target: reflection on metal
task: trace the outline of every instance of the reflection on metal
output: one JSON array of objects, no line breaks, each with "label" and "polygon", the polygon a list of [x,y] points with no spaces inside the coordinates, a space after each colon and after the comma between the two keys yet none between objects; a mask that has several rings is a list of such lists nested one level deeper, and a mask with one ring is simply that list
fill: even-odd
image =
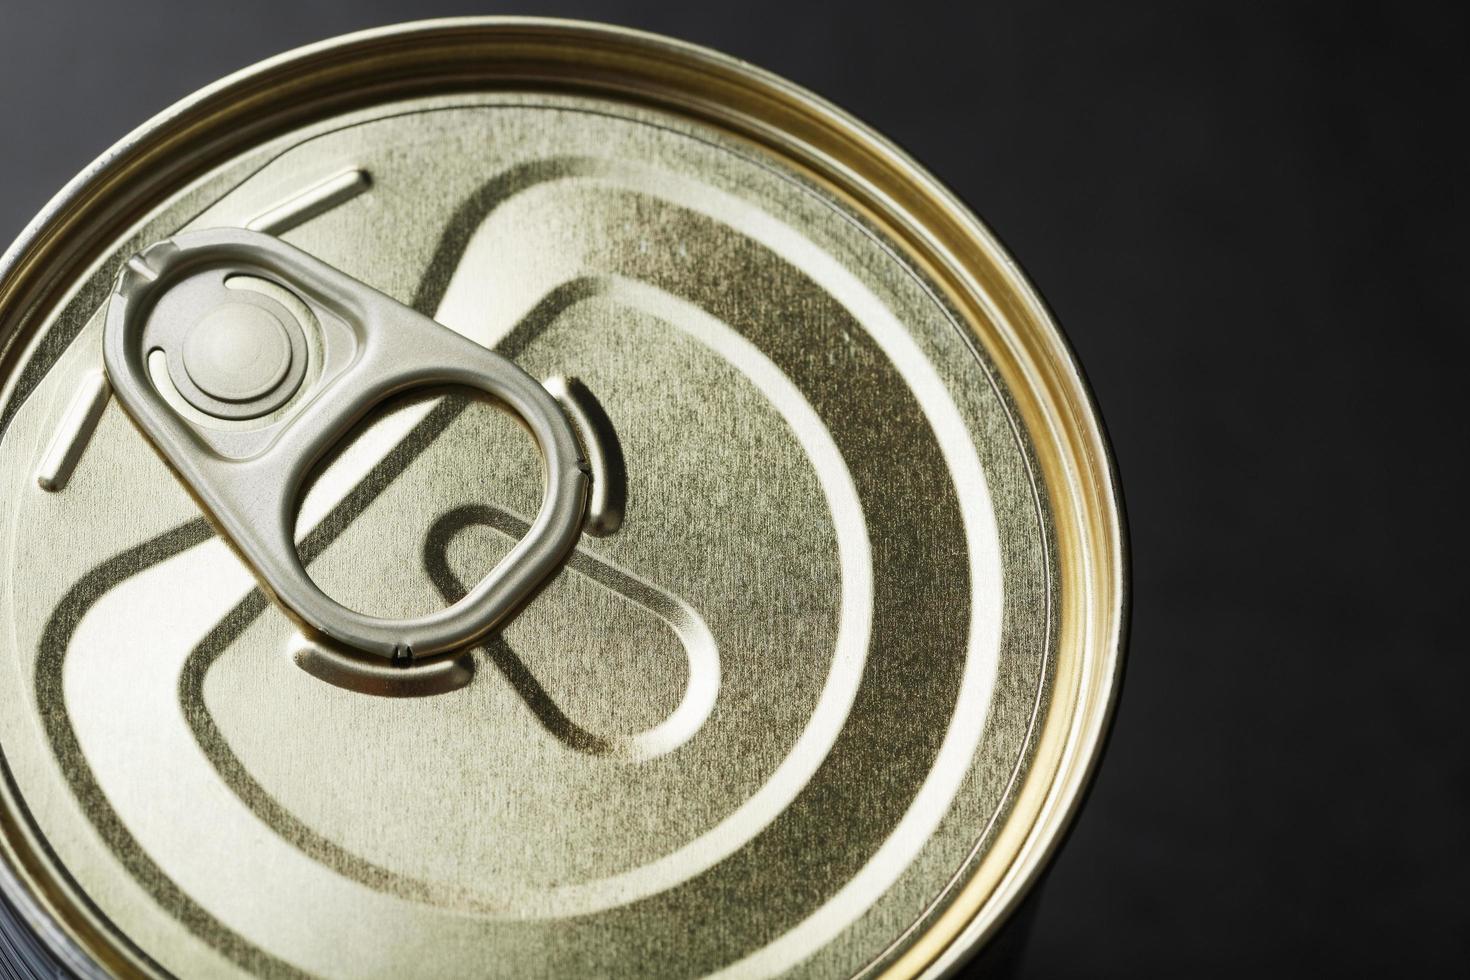
[{"label": "reflection on metal", "polygon": [[246,224],[246,229],[273,235],[280,235],[346,202],[368,190],[372,183],[369,173],[361,169],[351,169],[326,180],[259,215]]},{"label": "reflection on metal", "polygon": [[544,381],[544,386],[562,406],[578,431],[591,472],[591,479],[584,532],[595,537],[604,537],[617,532],[624,522],[627,499],[627,476],[624,458],[615,428],[600,403],[589,389],[579,379],[554,376]]},{"label": "reflection on metal", "polygon": [[292,635],[288,650],[297,666],[319,679],[351,691],[383,697],[420,697],[446,693],[469,684],[475,674],[473,659],[466,653],[453,653],[416,661],[408,665],[334,648],[321,639],[311,639],[298,632]]},{"label": "reflection on metal", "polygon": [[37,473],[37,482],[45,491],[56,492],[65,488],[110,398],[111,388],[106,376],[100,369],[86,375],[79,385],[62,422],[57,429]]}]

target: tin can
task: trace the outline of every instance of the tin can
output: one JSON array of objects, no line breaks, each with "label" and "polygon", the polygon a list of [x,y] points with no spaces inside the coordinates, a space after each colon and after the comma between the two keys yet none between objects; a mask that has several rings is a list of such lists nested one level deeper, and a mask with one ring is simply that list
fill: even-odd
[{"label": "tin can", "polygon": [[80,975],[943,975],[987,943],[1034,884],[1075,812],[1098,758],[1118,686],[1126,616],[1126,554],[1119,490],[1098,417],[1071,352],[1017,265],[964,207],[894,146],[816,96],[738,61],[661,37],[590,24],[520,19],[432,21],[358,34],[286,54],[203,90],[129,136],[66,187],[0,263],[0,563],[0,685],[0,874],[12,963],[59,964]]}]

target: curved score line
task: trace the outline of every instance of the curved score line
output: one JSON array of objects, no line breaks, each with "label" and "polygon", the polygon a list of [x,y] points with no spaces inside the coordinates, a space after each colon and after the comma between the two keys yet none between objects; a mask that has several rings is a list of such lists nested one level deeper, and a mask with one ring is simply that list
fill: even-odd
[{"label": "curved score line", "polygon": [[[574,747],[639,763],[667,754],[687,742],[707,721],[716,702],[722,676],[717,645],[705,622],[686,601],[578,546],[569,556],[565,567],[645,609],[669,627],[679,639],[689,664],[685,691],[677,708],[657,725],[635,735],[604,737],[590,734],[566,719],[541,718],[545,726]],[[429,530],[424,547],[424,565],[446,602],[455,602],[466,588],[448,565],[448,546],[455,536],[470,526],[484,526],[518,541],[530,526],[525,519],[502,508],[484,505],[466,505],[443,514]],[[550,700],[507,646],[500,650],[486,648],[532,708]]]}]

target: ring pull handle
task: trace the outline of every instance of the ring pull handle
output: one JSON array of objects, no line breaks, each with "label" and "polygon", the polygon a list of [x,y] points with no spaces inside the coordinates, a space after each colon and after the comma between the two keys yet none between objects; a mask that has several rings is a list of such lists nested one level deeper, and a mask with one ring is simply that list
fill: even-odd
[{"label": "ring pull handle", "polygon": [[[591,479],[581,444],[565,412],[548,390],[515,364],[272,236],[235,228],[184,233],[151,246],[127,263],[108,307],[104,330],[104,364],[120,402],[186,483],[283,608],[310,630],[358,651],[400,661],[452,651],[473,644],[512,615],[560,565],[581,536]],[[471,386],[497,399],[523,420],[539,447],[545,468],[542,506],[526,535],[489,574],[459,602],[427,616],[392,621],[356,612],[325,595],[308,576],[294,544],[295,507],[311,468],[375,405],[412,389],[441,385]],[[264,292],[231,288],[227,281],[238,275],[262,279],[288,291],[310,311],[315,322],[305,326],[289,308]],[[307,371],[307,329],[316,331],[321,364]]]}]

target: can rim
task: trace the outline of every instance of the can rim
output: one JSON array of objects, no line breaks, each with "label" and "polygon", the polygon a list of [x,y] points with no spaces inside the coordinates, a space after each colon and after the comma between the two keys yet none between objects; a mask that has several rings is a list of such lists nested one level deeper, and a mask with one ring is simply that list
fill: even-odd
[{"label": "can rim", "polygon": [[[421,20],[352,33],[296,48],[226,76],[155,115],[104,152],[51,199],[0,257],[0,378],[14,371],[30,325],[161,195],[210,170],[243,147],[352,105],[488,85],[565,88],[640,101],[707,121],[776,152],[898,238],[940,283],[998,367],[1034,440],[1056,527],[1061,620],[1051,701],[1038,721],[1032,758],[992,844],[945,909],[889,968],[889,975],[943,975],[954,970],[1000,928],[1030,891],[1069,832],[1100,763],[1121,688],[1131,586],[1126,517],[1116,464],[1094,395],[1060,326],[1011,255],[968,206],[893,142],[827,100],[773,73],[701,46],[643,31],[577,20],[492,16]],[[91,924],[38,899],[8,816],[0,821],[0,889],[58,958],[78,972],[96,973],[99,954],[114,944]],[[315,95],[294,112],[282,112],[280,93],[296,83]],[[343,85],[367,64],[392,69],[371,85]],[[132,957],[114,949],[107,965],[138,968]],[[559,55],[565,62],[559,75],[537,60]],[[496,47],[500,61],[472,62],[487,47]],[[573,49],[581,50],[576,77],[569,71]]]}]

